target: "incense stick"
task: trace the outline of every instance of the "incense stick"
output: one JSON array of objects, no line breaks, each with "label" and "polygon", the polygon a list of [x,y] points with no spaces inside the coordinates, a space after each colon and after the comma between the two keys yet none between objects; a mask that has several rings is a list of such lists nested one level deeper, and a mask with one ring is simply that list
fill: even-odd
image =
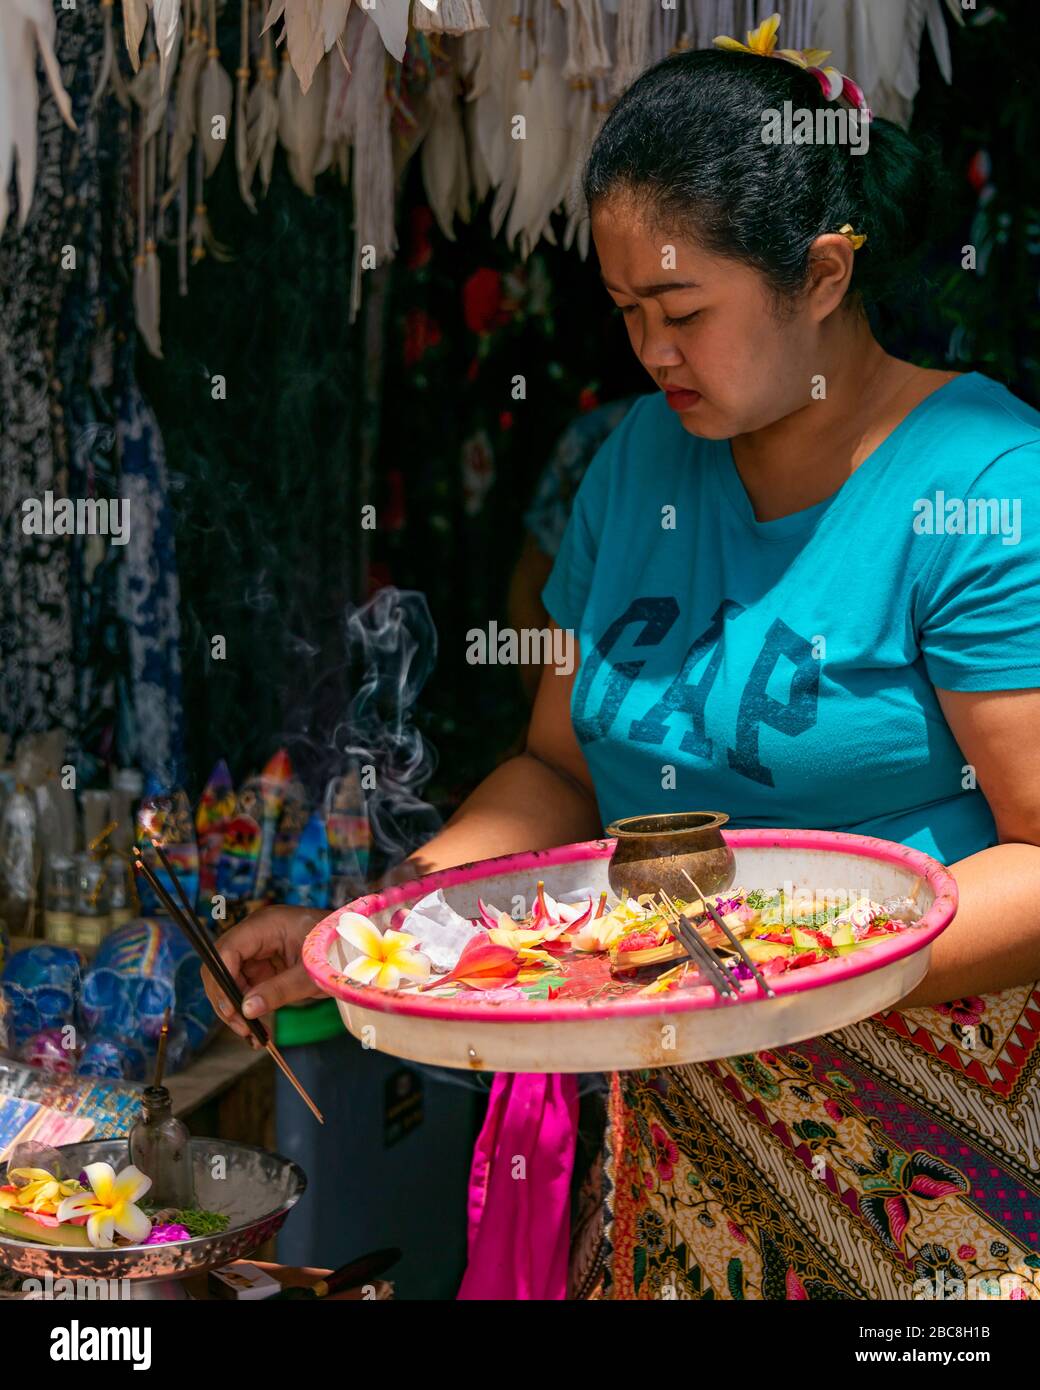
[{"label": "incense stick", "polygon": [[708,900],[684,867],[682,871],[701,900],[705,909],[717,927],[722,931],[745,965],[749,968],[753,977],[768,997],[775,997],[775,992],[763,976],[755,963],[751,960],[742,944],[717,910]]},{"label": "incense stick", "polygon": [[153,1087],[157,1088],[161,1086],[163,1077],[170,1022],[170,1011],[168,1006],[165,1010],[158,1044],[156,1066],[153,1082]]},{"label": "incense stick", "polygon": [[[264,1026],[259,1020],[246,1018],[242,1011],[243,995],[237,983],[213,944],[204,933],[193,913],[189,916],[175,903],[154,872],[144,859],[139,848],[135,846],[133,862],[135,869],[142,873],[174,921],[181,927],[192,946],[258,1042],[262,1045],[320,1123],[324,1123],[323,1116],[287,1063]],[[168,867],[169,862],[158,845],[155,847]]]}]

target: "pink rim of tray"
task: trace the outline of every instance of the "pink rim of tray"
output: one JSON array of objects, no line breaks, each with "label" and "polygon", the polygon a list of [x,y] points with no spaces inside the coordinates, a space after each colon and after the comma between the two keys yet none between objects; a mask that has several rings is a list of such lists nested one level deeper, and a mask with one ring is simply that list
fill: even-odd
[{"label": "pink rim of tray", "polygon": [[[302,959],[309,976],[326,994],[361,1008],[416,1017],[516,1023],[554,1021],[562,1022],[632,1015],[656,1015],[700,1009],[732,1008],[765,998],[754,980],[743,982],[741,1001],[721,1001],[709,987],[680,995],[634,996],[605,1003],[531,1001],[521,1006],[489,1003],[482,1006],[470,996],[435,999],[426,995],[391,993],[355,984],[333,968],[327,959],[339,916],[347,910],[366,916],[416,900],[439,888],[447,889],[500,873],[527,872],[540,876],[545,867],[610,857],[616,841],[604,839],[497,857],[447,869],[362,897],[340,907],[314,927],[304,942]],[[955,880],[939,862],[922,853],[890,841],[840,832],[798,830],[746,829],[723,833],[727,844],[734,848],[789,848],[795,850],[832,850],[900,865],[927,881],[936,897],[916,927],[869,948],[813,967],[771,979],[777,997],[817,989],[864,974],[916,953],[935,940],[955,916],[958,898]]]}]

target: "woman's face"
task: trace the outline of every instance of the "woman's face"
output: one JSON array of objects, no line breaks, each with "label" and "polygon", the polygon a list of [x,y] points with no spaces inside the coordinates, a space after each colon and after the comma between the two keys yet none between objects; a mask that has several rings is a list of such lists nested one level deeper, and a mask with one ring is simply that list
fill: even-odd
[{"label": "woman's face", "polygon": [[809,403],[815,373],[823,373],[820,306],[811,294],[795,302],[781,318],[764,276],[744,264],[709,254],[689,240],[668,236],[650,225],[631,199],[616,195],[594,205],[591,224],[605,285],[624,317],[633,350],[658,386],[665,389],[683,427],[692,434],[711,439],[729,438],[761,429]]}]

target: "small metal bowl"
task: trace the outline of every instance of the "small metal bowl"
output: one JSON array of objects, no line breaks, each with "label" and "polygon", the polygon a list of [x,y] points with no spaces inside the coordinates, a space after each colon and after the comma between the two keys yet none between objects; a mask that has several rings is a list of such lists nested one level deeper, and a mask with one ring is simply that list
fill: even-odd
[{"label": "small metal bowl", "polygon": [[[191,1149],[198,1206],[229,1215],[229,1227],[222,1233],[176,1242],[102,1249],[49,1246],[0,1236],[0,1267],[33,1278],[154,1281],[179,1278],[211,1269],[247,1256],[277,1232],[306,1189],[306,1175],[294,1161],[253,1146],[212,1138],[192,1138]],[[75,1176],[89,1163],[106,1162],[118,1171],[129,1163],[128,1140],[115,1139],[60,1146],[64,1174]]]},{"label": "small metal bowl", "polygon": [[608,867],[608,880],[615,895],[625,891],[630,896],[665,891],[674,898],[688,899],[694,894],[689,881],[683,874],[684,869],[706,895],[715,894],[732,885],[735,872],[734,854],[725,843],[721,829],[729,819],[727,814],[708,811],[635,815],[615,821],[606,829],[607,836],[616,836],[617,843]]}]

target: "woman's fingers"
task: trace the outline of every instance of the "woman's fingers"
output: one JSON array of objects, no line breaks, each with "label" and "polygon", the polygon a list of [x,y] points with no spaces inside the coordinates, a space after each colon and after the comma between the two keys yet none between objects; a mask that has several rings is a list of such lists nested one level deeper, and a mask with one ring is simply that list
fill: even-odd
[{"label": "woman's fingers", "polygon": [[243,1011],[247,1018],[253,1019],[263,1017],[286,1005],[320,996],[302,964],[298,964],[251,988],[244,1000]]},{"label": "woman's fingers", "polygon": [[[282,907],[262,908],[223,934],[216,943],[222,959],[245,998],[252,1000],[248,1017],[259,1018],[284,1004],[320,996],[298,960],[307,933],[323,914],[316,910]],[[240,1014],[208,971],[203,970],[202,976],[207,995],[218,1016],[239,1036],[250,1040],[253,1036]]]}]

